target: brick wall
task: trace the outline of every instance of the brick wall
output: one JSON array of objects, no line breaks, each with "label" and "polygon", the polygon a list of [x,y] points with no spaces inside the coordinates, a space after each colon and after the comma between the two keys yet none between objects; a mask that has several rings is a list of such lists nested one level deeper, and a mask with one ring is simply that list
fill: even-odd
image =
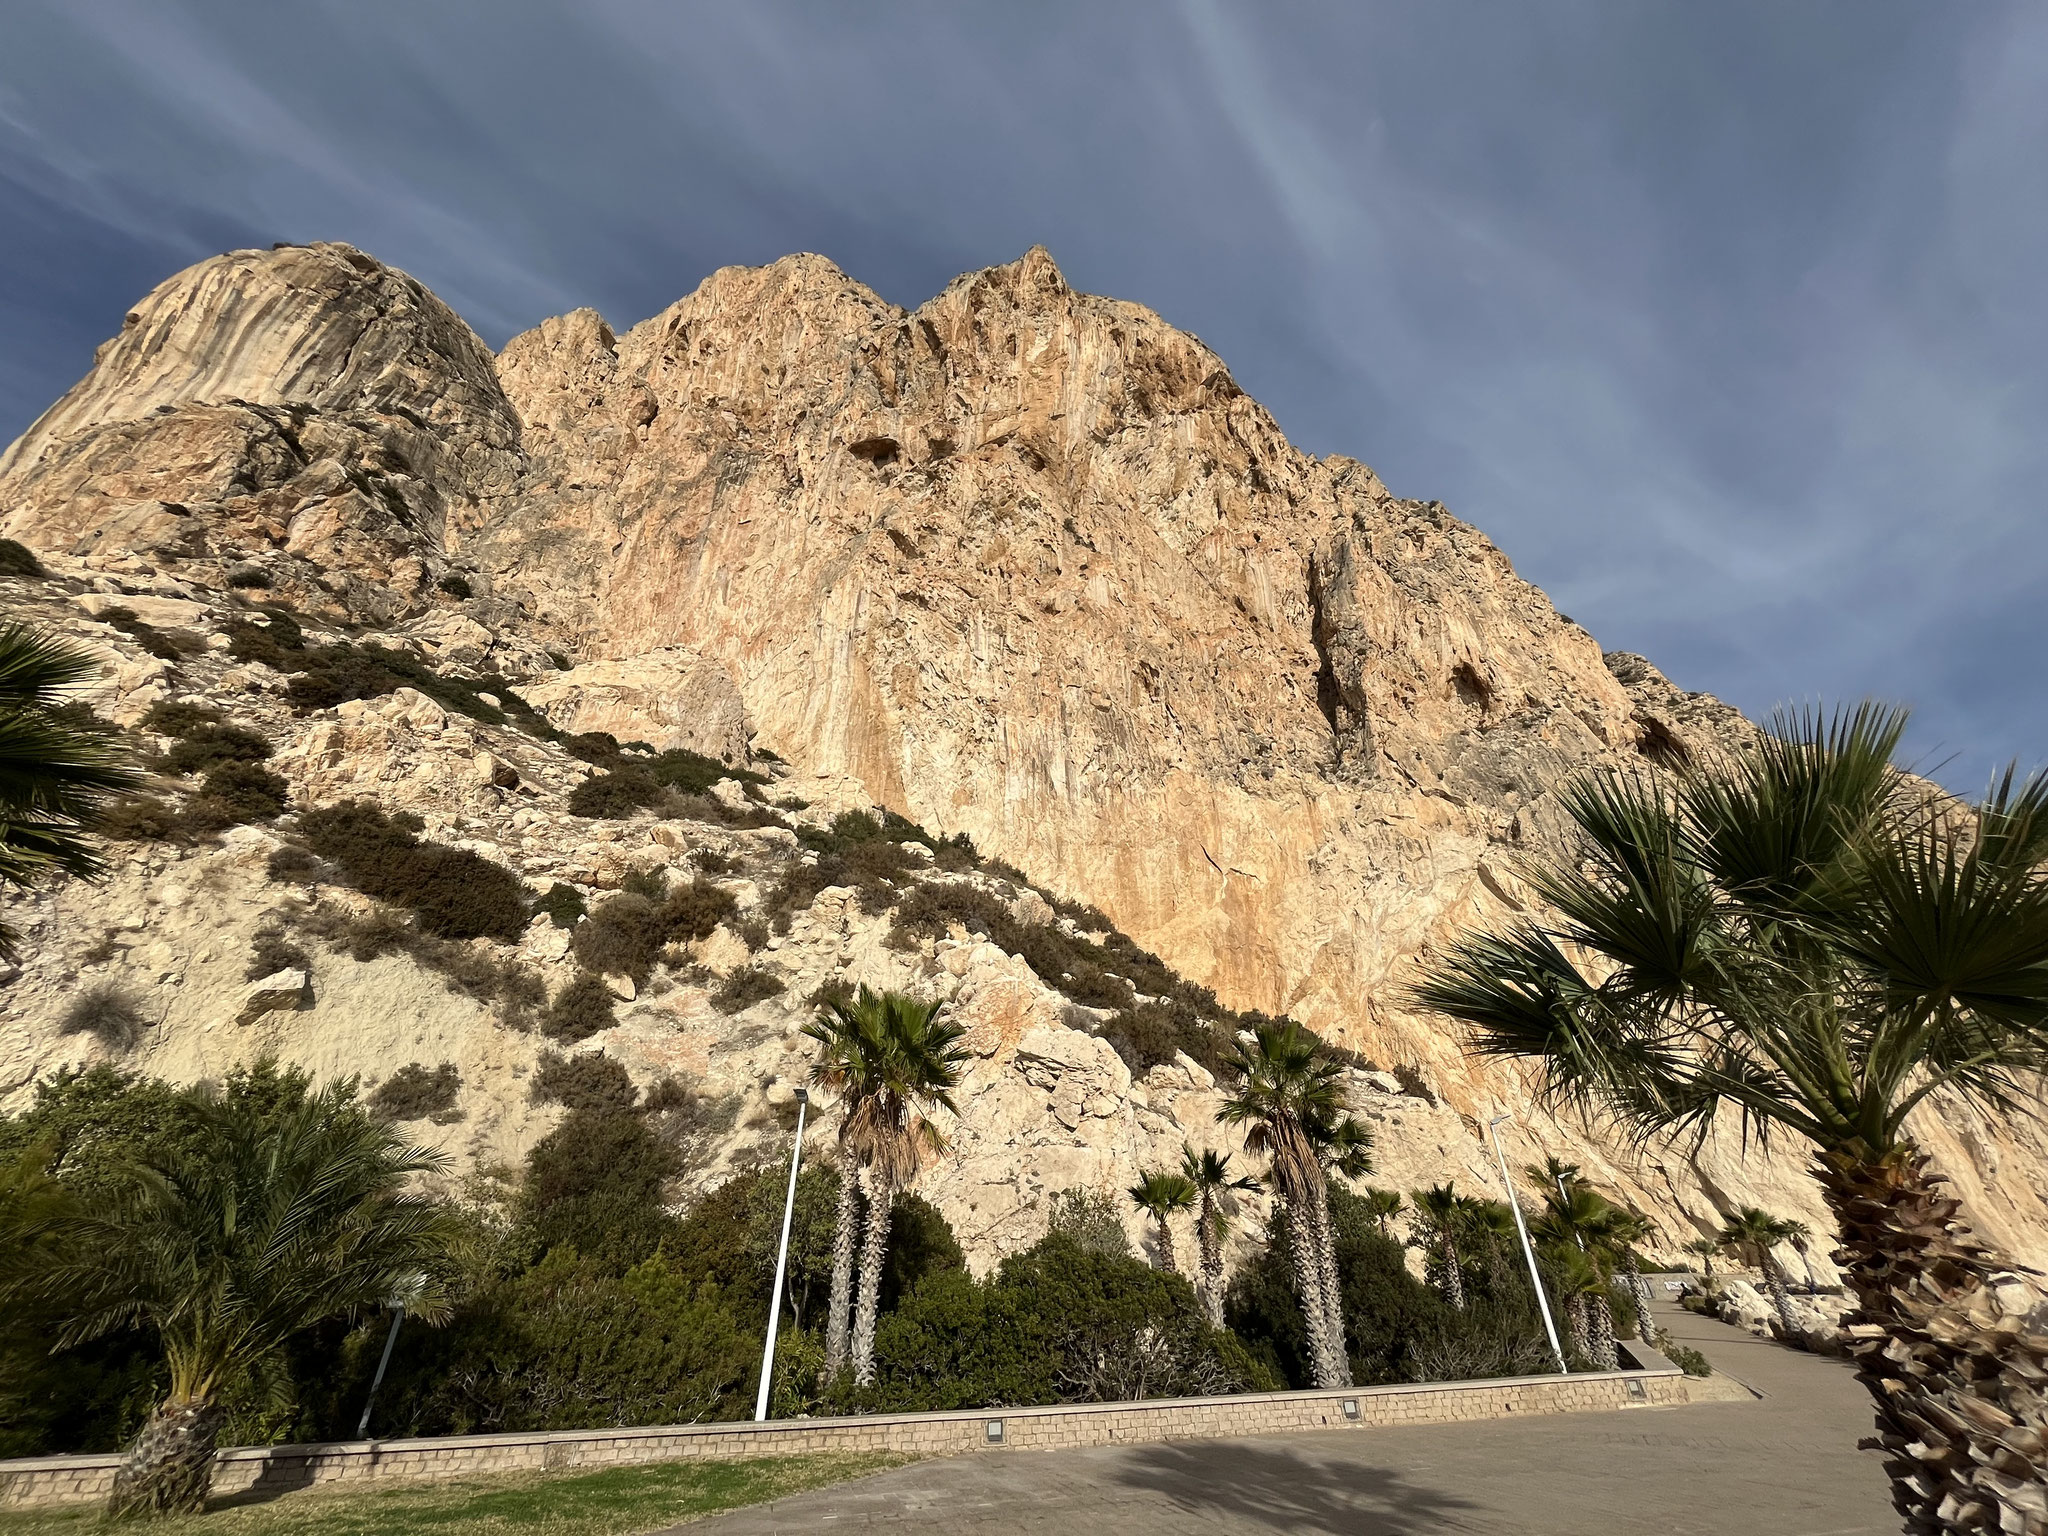
[{"label": "brick wall", "polygon": [[[1689,1381],[1660,1357],[1641,1349],[1650,1368],[1617,1372],[1128,1403],[1067,1405],[948,1413],[450,1437],[223,1450],[216,1465],[215,1491],[224,1494],[363,1480],[431,1481],[519,1471],[564,1471],[681,1460],[785,1456],[831,1451],[886,1451],[934,1457],[975,1451],[1055,1449],[1113,1443],[1235,1437],[1685,1404],[1695,1399]],[[0,1509],[91,1502],[107,1496],[118,1457],[108,1454],[0,1461]]]}]

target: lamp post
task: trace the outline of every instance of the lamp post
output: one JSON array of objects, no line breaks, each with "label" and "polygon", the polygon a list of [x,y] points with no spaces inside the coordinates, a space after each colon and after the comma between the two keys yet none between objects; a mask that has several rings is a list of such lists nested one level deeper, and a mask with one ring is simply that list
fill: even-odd
[{"label": "lamp post", "polygon": [[424,1285],[425,1276],[412,1275],[405,1278],[390,1299],[393,1316],[384,1347],[359,1421],[357,1434],[359,1440],[367,1439],[367,1432],[376,1396],[381,1387],[410,1300],[415,1298]]},{"label": "lamp post", "polygon": [[1509,1199],[1549,1342],[1561,1374],[1568,1371],[1523,1215],[1499,1139],[1497,1126],[1512,1117],[1504,1113],[1493,1117],[1488,1127]]},{"label": "lamp post", "polygon": [[801,1086],[794,1091],[799,1110],[776,1267],[772,1288],[762,1368],[756,1406],[755,1421],[767,1420],[787,1256],[801,1153],[802,1136],[807,1108],[807,1091]]}]

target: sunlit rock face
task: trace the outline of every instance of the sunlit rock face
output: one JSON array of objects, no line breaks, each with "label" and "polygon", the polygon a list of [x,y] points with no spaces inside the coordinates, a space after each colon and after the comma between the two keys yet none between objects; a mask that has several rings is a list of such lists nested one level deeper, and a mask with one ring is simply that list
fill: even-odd
[{"label": "sunlit rock face", "polygon": [[[1454,1032],[1404,1002],[1418,959],[1468,925],[1521,911],[1518,859],[1560,837],[1557,787],[1592,765],[1657,771],[1740,740],[1750,727],[1718,700],[1678,690],[1642,657],[1603,653],[1486,539],[1435,503],[1398,499],[1361,463],[1301,454],[1204,345],[1138,305],[1073,292],[1045,251],[959,279],[914,312],[895,308],[814,254],[714,273],[690,296],[620,335],[589,309],[542,322],[492,358],[462,322],[413,280],[343,245],[220,256],[173,278],[143,302],[88,375],[0,461],[0,531],[76,568],[219,600],[231,572],[255,567],[300,610],[377,627],[436,663],[531,677],[525,694],[557,724],[747,762],[766,748],[820,809],[881,805],[1011,862],[1054,893],[1087,902],[1230,1006],[1290,1013],[1384,1068],[1412,1068],[1424,1094],[1356,1085],[1379,1136],[1380,1183],[1500,1186],[1482,1122],[1503,1108],[1511,1162],[1555,1151],[1661,1222],[1669,1248],[1752,1202],[1826,1226],[1797,1147],[1758,1148],[1730,1130],[1699,1147],[1628,1148],[1606,1132],[1543,1114],[1523,1073],[1469,1062]],[[1110,1189],[1214,1129],[1214,1087],[1189,1075],[1136,1082],[1029,971],[966,945],[907,959],[850,918],[831,964],[958,994],[997,1045],[977,1060],[951,1155],[924,1178],[982,1261],[1030,1235],[1042,1192],[1072,1182]],[[1918,1128],[1986,1226],[2022,1254],[2048,1260],[2048,1148],[2037,1131],[1937,1103]],[[321,796],[351,781],[361,720],[277,727],[327,733],[305,771]],[[463,786],[470,817],[511,816],[518,797],[484,776]],[[703,1068],[757,1093],[764,1062],[706,1049]],[[380,736],[376,764],[406,761]]]}]

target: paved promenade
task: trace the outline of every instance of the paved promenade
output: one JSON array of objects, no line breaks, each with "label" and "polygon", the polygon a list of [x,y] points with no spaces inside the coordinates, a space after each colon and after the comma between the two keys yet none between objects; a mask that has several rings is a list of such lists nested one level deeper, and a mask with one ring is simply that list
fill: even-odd
[{"label": "paved promenade", "polygon": [[1422,1536],[1426,1533],[1533,1536],[1888,1536],[1900,1530],[1877,1458],[1854,1447],[1873,1427],[1867,1399],[1843,1363],[1790,1351],[1676,1309],[1660,1308],[1661,1322],[1727,1372],[1764,1394],[1758,1400],[1480,1424],[1319,1433],[1292,1437],[971,1456],[922,1463],[677,1530],[681,1536],[765,1536],[769,1533],[946,1532],[969,1536],[1207,1533],[1341,1533],[1345,1536]]}]

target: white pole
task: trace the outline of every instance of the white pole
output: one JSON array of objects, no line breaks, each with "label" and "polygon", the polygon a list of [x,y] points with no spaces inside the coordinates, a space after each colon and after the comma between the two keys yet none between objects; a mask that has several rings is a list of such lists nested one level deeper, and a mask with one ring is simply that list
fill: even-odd
[{"label": "white pole", "polygon": [[1494,1117],[1488,1125],[1508,1195],[1548,1338],[1560,1373],[1569,1373],[1518,1199],[1498,1137],[1497,1126],[1510,1117],[1504,1114]]},{"label": "white pole", "polygon": [[801,1152],[801,1143],[807,1107],[807,1092],[799,1087],[795,1094],[799,1110],[777,1262],[771,1294],[763,1361],[755,1418],[758,1423],[767,1419],[787,1255]]}]

